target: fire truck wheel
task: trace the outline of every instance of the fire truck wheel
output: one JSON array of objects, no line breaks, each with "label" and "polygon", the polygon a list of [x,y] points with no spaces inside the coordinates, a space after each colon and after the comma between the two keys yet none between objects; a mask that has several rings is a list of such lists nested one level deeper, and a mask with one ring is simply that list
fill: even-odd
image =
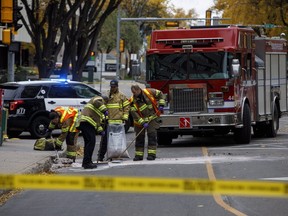
[{"label": "fire truck wheel", "polygon": [[269,121],[269,124],[267,128],[267,132],[266,133],[267,137],[271,137],[272,138],[277,136],[277,134],[279,127],[279,120],[278,109],[276,105],[274,105],[273,116],[272,115],[272,120]]},{"label": "fire truck wheel", "polygon": [[172,138],[169,134],[165,133],[158,132],[157,135],[157,141],[158,145],[171,145],[172,143]]},{"label": "fire truck wheel", "polygon": [[244,105],[243,116],[243,127],[239,129],[235,129],[234,134],[234,139],[237,144],[249,144],[251,140],[251,117],[250,108],[248,104],[247,103]]}]

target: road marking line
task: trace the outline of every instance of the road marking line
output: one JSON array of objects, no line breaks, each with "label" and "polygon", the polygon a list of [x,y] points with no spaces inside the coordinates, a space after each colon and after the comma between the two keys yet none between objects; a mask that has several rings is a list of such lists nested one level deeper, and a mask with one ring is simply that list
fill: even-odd
[{"label": "road marking line", "polygon": [[238,162],[261,161],[275,161],[279,160],[286,159],[286,157],[268,157],[254,156],[250,157],[246,156],[220,155],[222,156],[207,156],[209,157],[203,156],[193,157],[171,158],[156,158],[156,160],[152,161],[143,160],[143,161],[124,160],[120,163],[113,163],[109,162],[108,164],[102,164],[95,169],[92,170],[90,169],[87,170],[83,169],[80,162],[73,163],[70,167],[55,167],[59,170],[60,169],[67,169],[71,171],[82,172],[95,172],[100,171],[114,167],[132,166],[147,165],[180,165],[201,164],[205,164],[208,158],[211,163],[230,163],[233,159],[233,162]]},{"label": "road marking line", "polygon": [[236,151],[243,150],[265,150],[263,151],[272,150],[279,150],[283,151],[284,150],[288,150],[288,147],[282,147],[274,148],[270,148],[266,146],[264,147],[255,148],[257,147],[251,148],[233,147],[226,147],[222,148],[224,147],[218,148],[220,147],[216,148],[208,148],[211,150],[222,150],[220,151],[227,150],[238,150]]},{"label": "road marking line", "polygon": [[280,181],[288,181],[288,177],[274,177],[272,178],[260,178],[260,180],[267,180]]},{"label": "road marking line", "polygon": [[[241,216],[247,216],[247,215],[230,206],[226,203],[223,201],[222,196],[217,194],[213,194],[213,197],[216,203],[222,207],[226,210],[234,214],[234,215]],[[202,151],[204,156],[209,159],[206,160],[206,167],[209,179],[209,180],[214,181],[216,181],[216,176],[215,176],[211,162],[211,159],[210,161],[208,151],[206,147],[202,147]]]}]

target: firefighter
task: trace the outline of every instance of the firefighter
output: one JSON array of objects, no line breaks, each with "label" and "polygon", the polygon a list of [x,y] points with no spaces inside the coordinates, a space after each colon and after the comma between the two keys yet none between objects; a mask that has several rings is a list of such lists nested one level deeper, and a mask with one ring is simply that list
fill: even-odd
[{"label": "firefighter", "polygon": [[143,160],[144,153],[145,139],[145,132],[147,129],[148,145],[148,153],[147,160],[155,160],[156,156],[157,140],[157,131],[156,131],[159,127],[159,117],[163,110],[165,103],[164,97],[163,93],[159,90],[151,88],[141,89],[137,84],[131,86],[131,90],[134,95],[130,98],[131,112],[134,122],[134,129],[136,134],[135,151],[135,156],[133,160],[136,161]]},{"label": "firefighter", "polygon": [[66,151],[66,157],[73,160],[74,163],[76,159],[77,143],[77,139],[79,131],[76,128],[76,121],[79,115],[79,113],[77,109],[72,107],[64,108],[66,107],[57,107],[49,113],[50,123],[48,129],[48,136],[46,137],[51,137],[51,134],[54,129],[61,129],[61,133],[59,137],[56,138],[55,143],[55,149],[58,150],[62,150],[62,145],[65,139],[66,139],[67,148]]},{"label": "firefighter", "polygon": [[[110,89],[108,92],[106,101],[106,105],[108,110],[108,114],[107,123],[110,124],[121,124],[128,120],[130,108],[130,103],[128,99],[124,94],[119,91],[118,82],[117,80],[111,80],[110,85]],[[106,123],[106,132],[104,136],[102,138],[100,143],[100,147],[98,153],[98,161],[103,161],[105,155],[107,151],[107,141],[108,137],[107,128],[108,125]]]},{"label": "firefighter", "polygon": [[102,127],[105,119],[108,114],[107,107],[105,106],[105,102],[103,98],[99,96],[95,96],[86,104],[82,112],[77,125],[77,128],[81,130],[82,132],[83,137],[84,141],[84,155],[82,163],[82,167],[85,169],[92,169],[97,168],[97,164],[92,162],[92,157],[95,146],[96,140],[96,133],[101,134],[101,136],[105,136],[105,132]]}]

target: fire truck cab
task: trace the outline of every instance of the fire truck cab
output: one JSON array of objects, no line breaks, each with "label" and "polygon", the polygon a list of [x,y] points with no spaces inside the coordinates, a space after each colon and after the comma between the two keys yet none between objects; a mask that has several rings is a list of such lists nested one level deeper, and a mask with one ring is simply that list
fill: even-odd
[{"label": "fire truck cab", "polygon": [[287,41],[279,38],[257,38],[253,28],[227,25],[227,26],[192,27],[191,29],[155,30],[151,36],[150,48],[147,52],[146,65],[146,75],[147,87],[156,88],[167,94],[167,105],[161,118],[161,124],[157,133],[159,145],[168,145],[172,143],[172,139],[176,138],[180,135],[204,136],[208,134],[223,135],[233,132],[235,142],[242,144],[250,143],[252,128],[255,136],[275,137],[279,128],[279,119],[287,110]]}]

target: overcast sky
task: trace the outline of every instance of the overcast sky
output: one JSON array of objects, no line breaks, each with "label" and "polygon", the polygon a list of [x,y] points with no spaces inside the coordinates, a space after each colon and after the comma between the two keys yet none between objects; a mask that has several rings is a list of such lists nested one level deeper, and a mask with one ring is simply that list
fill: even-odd
[{"label": "overcast sky", "polygon": [[182,8],[186,10],[188,10],[192,8],[194,8],[199,15],[199,18],[205,18],[205,11],[210,7],[213,5],[213,0],[170,0],[170,4],[171,3],[177,8]]}]

